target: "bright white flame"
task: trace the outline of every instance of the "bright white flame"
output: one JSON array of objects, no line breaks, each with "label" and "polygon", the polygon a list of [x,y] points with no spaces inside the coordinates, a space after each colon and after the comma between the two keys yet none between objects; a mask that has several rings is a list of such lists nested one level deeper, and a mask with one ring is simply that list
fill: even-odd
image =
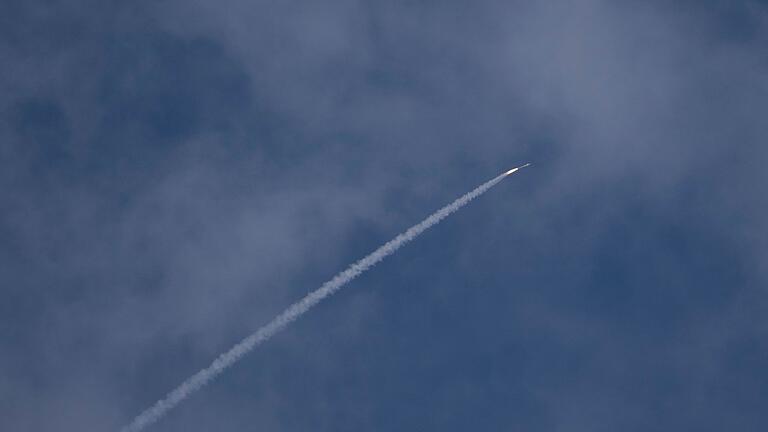
[{"label": "bright white flame", "polygon": [[522,168],[524,168],[531,165],[530,163],[526,163],[526,164],[519,167],[516,167],[505,172],[503,175],[506,176],[513,174],[513,173]]}]

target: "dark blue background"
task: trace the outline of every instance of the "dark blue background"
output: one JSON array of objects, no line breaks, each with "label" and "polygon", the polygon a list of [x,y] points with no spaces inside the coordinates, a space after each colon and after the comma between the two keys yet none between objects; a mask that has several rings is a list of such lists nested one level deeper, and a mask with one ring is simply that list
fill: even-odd
[{"label": "dark blue background", "polygon": [[302,295],[442,205],[514,165],[532,163],[329,299],[168,415],[153,430],[381,431],[524,430],[533,431],[764,430],[768,422],[768,373],[766,145],[768,101],[768,6],[764,1],[586,2],[314,2],[192,1],[130,2],[5,0],[0,25],[0,430],[113,431]]}]

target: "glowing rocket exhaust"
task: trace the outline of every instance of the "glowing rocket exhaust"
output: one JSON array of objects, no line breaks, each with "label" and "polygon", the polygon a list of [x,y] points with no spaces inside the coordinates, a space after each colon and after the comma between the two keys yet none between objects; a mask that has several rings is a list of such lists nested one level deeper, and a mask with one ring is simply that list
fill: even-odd
[{"label": "glowing rocket exhaust", "polygon": [[519,167],[513,168],[509,170],[504,173],[504,176],[507,176],[512,174],[518,170],[522,168],[523,168],[527,167],[531,165],[531,163],[526,163],[526,164]]}]

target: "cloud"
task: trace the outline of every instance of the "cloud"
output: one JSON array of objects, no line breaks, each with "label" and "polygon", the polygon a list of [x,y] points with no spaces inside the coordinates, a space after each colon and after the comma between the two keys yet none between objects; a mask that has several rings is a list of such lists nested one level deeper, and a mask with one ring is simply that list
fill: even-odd
[{"label": "cloud", "polygon": [[[450,251],[426,237],[414,250],[367,280],[363,313],[339,302],[287,335],[249,369],[238,371],[265,385],[250,397],[234,381],[221,384],[256,406],[238,403],[224,391],[207,395],[235,426],[258,410],[266,428],[303,429],[292,405],[313,406],[324,397],[279,374],[306,356],[330,359],[307,367],[306,378],[323,390],[342,380],[338,360],[353,353],[368,369],[350,372],[357,379],[337,395],[346,404],[309,412],[307,419],[324,418],[329,429],[346,420],[394,427],[425,425],[388,397],[357,394],[359,382],[380,385],[386,372],[446,378],[439,366],[460,368],[466,360],[393,298],[423,294],[423,307],[470,336],[478,327],[511,324],[483,319],[487,309],[510,307],[505,313],[543,338],[508,357],[551,351],[604,364],[653,353],[654,362],[639,365],[656,381],[663,368],[681,377],[677,395],[712,385],[696,403],[703,411],[719,400],[714,383],[745,363],[742,383],[752,370],[749,355],[735,348],[757,339],[765,324],[759,313],[766,270],[764,233],[767,204],[759,186],[765,182],[765,6],[749,1],[728,4],[568,2],[387,3],[340,1],[320,7],[310,1],[281,5],[257,1],[135,3],[128,6],[90,2],[13,3],[3,17],[0,49],[0,258],[6,265],[1,280],[5,299],[0,306],[4,429],[102,429],[117,425],[345,264],[476,182],[517,162],[532,160],[537,168],[450,224],[439,234],[450,239]],[[634,383],[631,373],[619,372],[591,387],[597,368],[561,374],[575,385],[536,381],[535,377],[560,369],[533,369],[530,381],[505,368],[491,369],[507,380],[519,378],[528,420],[535,424],[537,409],[555,424],[594,426],[578,413],[589,411],[602,418],[602,408],[625,396],[642,418],[652,405],[620,387]],[[671,335],[680,335],[677,343],[645,346],[624,338],[654,331],[652,316]],[[433,373],[399,357],[411,339],[432,338],[423,354]],[[483,377],[467,369],[463,393],[494,397]],[[203,415],[194,402],[168,428],[189,428]],[[755,411],[729,406],[717,424],[727,426],[739,416],[757,421]],[[476,324],[446,319],[457,304],[471,309]],[[413,270],[414,256],[446,270],[445,276]],[[509,330],[502,339],[477,343],[478,350],[510,344],[520,336]],[[399,323],[415,319],[418,330],[394,343]],[[481,286],[497,299],[493,304],[468,294]],[[449,353],[455,363],[427,359],[427,353]],[[761,397],[725,388],[748,403]],[[398,381],[399,388],[421,395],[422,388]],[[333,326],[354,315],[354,328]],[[372,361],[394,349],[387,365]],[[355,421],[353,404],[367,414]],[[469,264],[486,263],[476,276]],[[306,345],[318,335],[328,344]],[[391,407],[391,421],[379,411]]]}]

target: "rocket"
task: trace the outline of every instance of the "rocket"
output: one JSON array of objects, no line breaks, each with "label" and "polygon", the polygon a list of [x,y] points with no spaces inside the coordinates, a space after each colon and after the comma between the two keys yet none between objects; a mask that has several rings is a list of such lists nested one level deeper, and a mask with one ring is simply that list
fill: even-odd
[{"label": "rocket", "polygon": [[513,168],[505,172],[504,175],[506,176],[510,175],[520,169],[523,168],[527,167],[531,165],[531,163],[527,163],[523,165],[518,167]]}]

